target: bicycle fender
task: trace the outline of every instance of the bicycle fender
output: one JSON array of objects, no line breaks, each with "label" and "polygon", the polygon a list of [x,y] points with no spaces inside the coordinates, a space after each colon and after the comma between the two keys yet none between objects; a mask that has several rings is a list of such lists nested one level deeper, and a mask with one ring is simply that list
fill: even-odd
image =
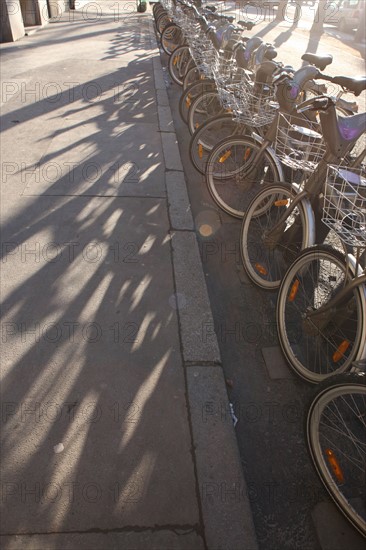
[{"label": "bicycle fender", "polygon": [[[366,322],[363,322],[363,329],[361,335],[361,345],[356,355],[355,360],[357,361],[366,360]],[[360,318],[366,319],[366,285],[360,285],[359,288],[360,297],[361,305],[361,311],[362,317]],[[347,254],[348,260],[353,276],[356,272],[356,258],[351,254]],[[362,270],[360,266],[358,266],[358,275],[362,275]]]},{"label": "bicycle fender", "polygon": [[[284,176],[282,165],[277,156],[274,149],[270,146],[267,146],[266,150],[270,155],[278,170],[280,177],[280,181],[283,182],[285,181]],[[264,138],[254,132],[250,135],[257,143],[257,144],[261,146],[264,142]]]},{"label": "bicycle fender", "polygon": [[[316,230],[315,217],[314,212],[309,199],[305,198],[300,202],[302,202],[307,220],[308,228],[308,243],[306,247],[314,246],[316,237]],[[293,182],[291,185],[292,189],[294,190],[296,194],[300,194],[300,188],[299,184]]]}]

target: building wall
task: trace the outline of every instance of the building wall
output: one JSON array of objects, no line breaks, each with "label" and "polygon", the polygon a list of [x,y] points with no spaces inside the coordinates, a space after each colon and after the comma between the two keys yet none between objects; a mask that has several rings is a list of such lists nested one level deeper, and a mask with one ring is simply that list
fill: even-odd
[{"label": "building wall", "polygon": [[24,36],[27,27],[47,24],[49,20],[53,18],[58,19],[64,11],[69,9],[69,0],[1,0],[0,23],[0,42],[9,42],[18,40]]},{"label": "building wall", "polygon": [[24,24],[19,0],[3,0],[1,4],[0,21],[0,41],[5,42],[16,41],[25,35]]}]

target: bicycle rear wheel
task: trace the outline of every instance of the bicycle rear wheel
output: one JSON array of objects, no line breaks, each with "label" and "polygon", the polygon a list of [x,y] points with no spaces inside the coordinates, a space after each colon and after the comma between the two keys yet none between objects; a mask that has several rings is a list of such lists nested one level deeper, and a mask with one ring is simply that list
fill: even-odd
[{"label": "bicycle rear wheel", "polygon": [[279,292],[276,311],[279,342],[290,365],[299,376],[311,383],[318,383],[330,376],[350,370],[365,337],[364,303],[361,296],[362,287],[356,287],[345,302],[320,316],[313,315],[319,308],[326,305],[353,277],[352,269],[347,265],[343,254],[325,245],[319,245],[303,251],[286,273]]},{"label": "bicycle rear wheel", "polygon": [[[258,154],[262,144],[252,137],[243,135],[226,139],[220,142],[211,152],[206,164],[206,183],[213,198],[220,208],[230,215],[239,218],[243,217],[251,201],[261,189],[264,184],[272,183],[281,179],[282,175],[281,168],[275,157],[266,149],[259,159]],[[253,168],[248,172],[249,167]]]},{"label": "bicycle rear wheel", "polygon": [[323,484],[338,507],[345,516],[362,535],[366,537],[366,382],[364,374],[344,374],[332,378],[320,387],[308,410],[306,421],[306,436],[308,448],[313,464]]},{"label": "bicycle rear wheel", "polygon": [[[308,217],[302,201],[298,204],[279,229],[277,235],[270,238],[267,234],[278,224],[280,219],[289,207],[296,196],[296,193],[291,186],[284,183],[277,183],[264,187],[255,197],[249,206],[243,220],[240,241],[240,246],[243,265],[250,279],[258,286],[266,290],[274,290],[278,288],[289,266],[299,252],[311,243],[309,243]],[[291,244],[286,243],[285,237],[291,227],[299,227],[295,237]]]}]

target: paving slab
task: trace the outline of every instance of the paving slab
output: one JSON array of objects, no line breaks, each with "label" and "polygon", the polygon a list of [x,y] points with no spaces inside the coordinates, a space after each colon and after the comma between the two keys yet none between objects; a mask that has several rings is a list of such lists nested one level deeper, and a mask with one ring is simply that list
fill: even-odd
[{"label": "paving slab", "polygon": [[223,373],[221,367],[197,366],[187,368],[188,390],[190,398],[193,435],[197,460],[197,470],[200,483],[200,491],[207,544],[209,548],[220,548],[220,550],[254,550],[258,549],[252,518],[247,488],[243,475],[231,416],[228,405],[228,400]]},{"label": "paving slab", "polygon": [[172,117],[172,114],[169,106],[162,106],[158,105],[159,126],[161,131],[166,132],[173,132],[174,130],[174,125]]},{"label": "paving slab", "polygon": [[188,196],[184,174],[183,172],[175,171],[166,172],[166,182],[169,205],[169,212],[172,228],[182,230],[193,230],[194,227],[190,204]]},{"label": "paving slab", "polygon": [[187,231],[179,231],[172,233],[173,261],[177,294],[183,353],[184,361],[189,362],[208,362],[221,363],[220,355],[216,335],[214,331],[213,320],[206,286],[203,274],[201,261],[195,234]]},{"label": "paving slab", "polygon": [[54,200],[39,198],[32,212],[34,223],[19,218],[6,228],[3,239],[16,245],[2,265],[3,329],[3,400],[7,408],[6,421],[2,427],[3,502],[2,523],[7,532],[20,533],[119,528],[130,525],[196,525],[199,521],[176,311],[170,302],[174,293],[165,201],[150,199],[131,199],[79,198]]},{"label": "paving slab", "polygon": [[169,100],[166,89],[164,88],[162,89],[160,89],[156,90],[157,96],[157,101],[159,106],[169,106]]},{"label": "paving slab", "polygon": [[[166,80],[152,31],[151,14],[136,14],[136,3],[119,1],[106,5],[91,3],[79,13],[69,14],[18,44],[1,46],[7,77],[13,86],[5,99],[5,144],[2,150],[9,164],[2,180],[4,221],[2,254],[3,342],[2,515],[3,547],[9,550],[21,548],[44,550],[123,548],[127,550],[195,550],[227,548],[227,541],[244,550],[240,536],[248,536],[251,518],[240,517],[244,531],[236,523],[243,509],[242,503],[229,505],[208,507],[201,489],[212,475],[218,481],[222,472],[212,456],[206,461],[213,471],[202,468],[205,454],[213,450],[201,436],[196,412],[202,408],[202,392],[192,385],[187,392],[187,371],[194,360],[207,368],[212,387],[225,399],[218,378],[220,357],[195,235],[179,152],[166,93]],[[222,461],[240,477],[232,430]],[[224,541],[223,519],[234,532]]]},{"label": "paving slab", "polygon": [[117,120],[107,121],[103,116],[92,119],[77,120],[65,118],[63,127],[58,130],[40,161],[39,166],[24,188],[24,195],[75,195],[126,196],[156,196],[160,197],[165,195],[163,159],[160,136],[157,130],[157,124],[133,123],[128,124]]},{"label": "paving slab", "polygon": [[162,132],[161,135],[162,142],[164,154],[165,164],[167,170],[178,170],[183,171],[183,167],[181,161],[178,144],[175,132]]}]

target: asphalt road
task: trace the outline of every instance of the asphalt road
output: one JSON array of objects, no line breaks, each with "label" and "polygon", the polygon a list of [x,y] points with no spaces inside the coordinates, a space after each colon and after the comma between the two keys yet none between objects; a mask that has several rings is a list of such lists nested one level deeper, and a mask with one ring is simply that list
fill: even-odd
[{"label": "asphalt road", "polygon": [[[218,210],[209,195],[202,177],[191,165],[188,152],[189,132],[179,115],[178,104],[181,89],[171,84],[168,90],[189,192],[214,319],[215,329],[218,337],[229,394],[238,421],[236,431],[241,459],[248,486],[258,540],[261,550],[356,550],[364,548],[364,541],[346,522],[326,494],[314,471],[307,453],[304,437],[304,415],[314,390],[291,373],[280,352],[276,331],[275,315],[276,293],[263,292],[251,284],[242,270],[239,248],[239,235],[241,223]],[[344,69],[346,74],[357,74],[363,62],[355,49],[351,55],[339,42],[329,38],[324,47],[334,49],[338,59],[342,59],[342,67],[337,66],[337,70]],[[292,50],[291,62],[306,45],[306,35],[300,30],[301,42],[293,35],[280,45],[280,58],[287,57]],[[241,498],[240,489],[229,487],[222,479],[221,498]],[[203,224],[211,227],[211,235],[201,235],[198,229]],[[230,413],[218,402],[213,405],[221,408],[223,420]],[[203,340],[213,327],[202,327]]]}]

